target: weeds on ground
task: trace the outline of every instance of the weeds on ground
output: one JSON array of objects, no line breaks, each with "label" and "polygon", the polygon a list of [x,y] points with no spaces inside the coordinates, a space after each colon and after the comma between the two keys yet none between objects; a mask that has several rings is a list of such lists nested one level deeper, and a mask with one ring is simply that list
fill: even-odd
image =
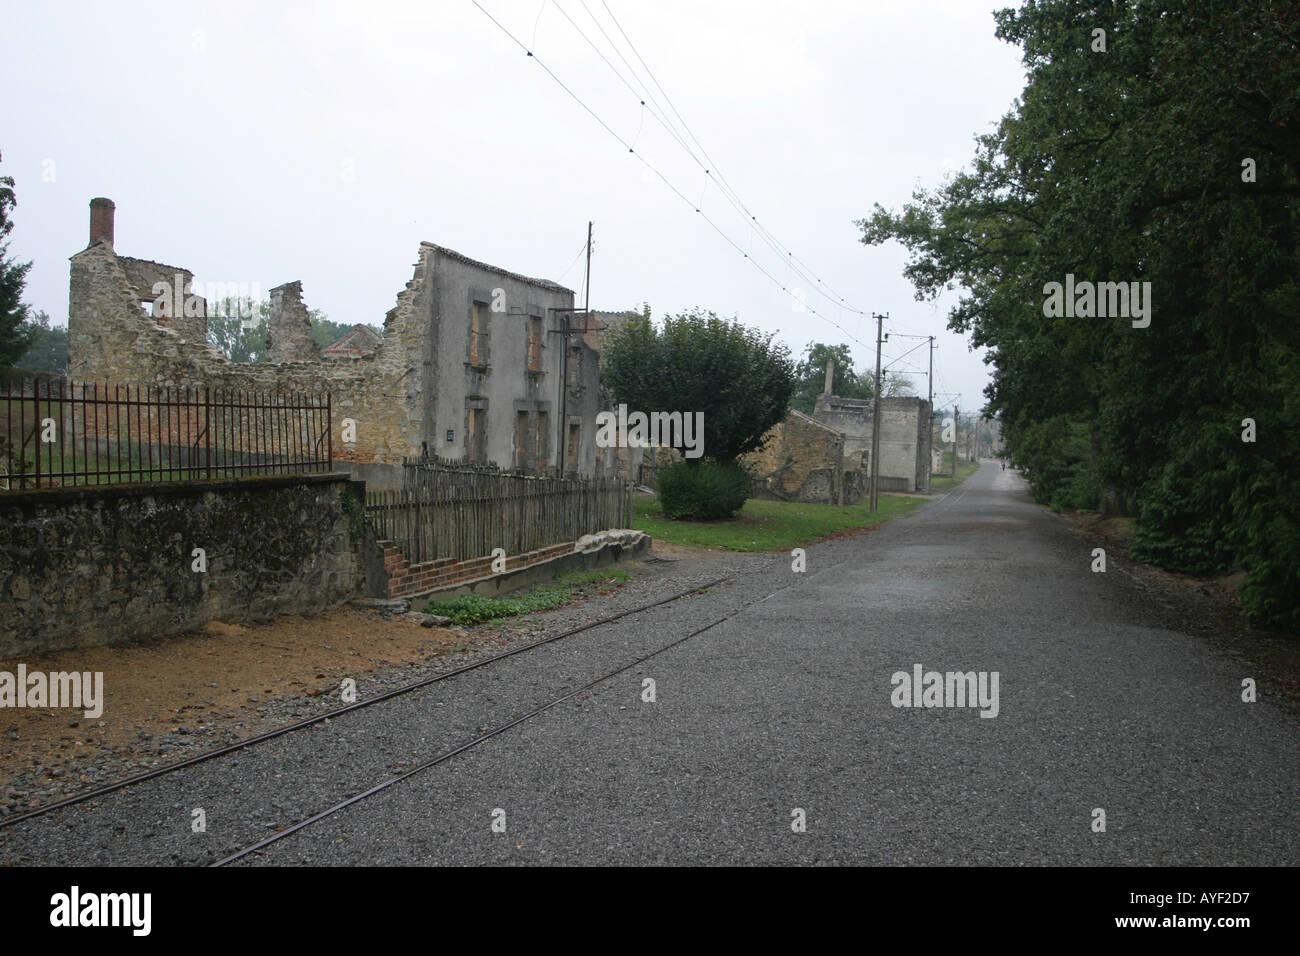
[{"label": "weeds on ground", "polygon": [[518,595],[500,598],[490,598],[475,594],[466,595],[444,602],[431,602],[424,609],[425,613],[445,616],[457,625],[472,625],[496,619],[548,610],[565,605],[586,594],[593,585],[621,584],[630,578],[630,573],[620,570],[573,571],[559,576],[553,585],[541,586]]}]

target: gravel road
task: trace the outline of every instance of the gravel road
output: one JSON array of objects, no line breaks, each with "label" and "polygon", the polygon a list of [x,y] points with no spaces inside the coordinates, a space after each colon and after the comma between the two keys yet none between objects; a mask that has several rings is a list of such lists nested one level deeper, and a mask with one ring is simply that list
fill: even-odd
[{"label": "gravel road", "polygon": [[[1060,519],[1032,503],[1019,476],[988,464],[949,495],[868,534],[810,547],[802,575],[785,555],[731,555],[631,585],[599,604],[546,616],[547,630],[728,575],[729,583],[203,766],[0,831],[0,860],[33,863],[207,863],[233,852],[718,620],[719,624],[447,761],[242,860],[239,865],[652,863],[1293,865],[1299,862],[1297,717],[1269,700],[1241,700],[1242,665],[1202,637],[1166,626],[1148,591],[1116,566],[1094,574],[1089,545]],[[998,675],[996,717],[971,706],[897,707],[896,672],[911,676],[916,665],[927,671]],[[194,808],[205,810],[206,833],[190,829]],[[643,678],[654,679],[655,701],[643,700]]]}]

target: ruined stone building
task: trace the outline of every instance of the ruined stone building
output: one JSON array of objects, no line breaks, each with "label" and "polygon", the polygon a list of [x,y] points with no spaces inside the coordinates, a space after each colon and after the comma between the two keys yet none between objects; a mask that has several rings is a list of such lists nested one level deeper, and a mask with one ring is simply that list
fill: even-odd
[{"label": "ruined stone building", "polygon": [[[929,490],[930,464],[930,404],[925,398],[907,397],[884,397],[880,399],[881,423],[879,442],[880,462],[878,472],[882,490],[915,492]],[[817,398],[812,417],[845,435],[845,455],[847,460],[857,463],[869,474],[875,400],[843,398],[823,393]]]},{"label": "ruined stone building", "polygon": [[360,358],[374,353],[382,339],[371,327],[363,324],[357,324],[348,332],[322,350],[321,354],[323,358]]},{"label": "ruined stone building", "polygon": [[847,459],[845,453],[845,435],[833,428],[793,408],[788,410],[786,418],[767,433],[764,444],[759,450],[742,457],[755,479],[754,491],[757,496],[782,500],[839,504],[855,504],[861,501],[868,488],[868,474],[860,468],[860,461]]},{"label": "ruined stone building", "polygon": [[[763,448],[742,458],[754,477],[756,495],[794,501],[857,504],[869,493],[874,400],[842,398],[826,392],[818,397],[811,417],[794,409],[765,435]],[[929,491],[932,465],[930,434],[930,402],[914,397],[881,398],[879,485],[881,491]],[[833,379],[828,369],[827,389]]]},{"label": "ruined stone building", "polygon": [[[90,244],[70,259],[69,379],[80,381],[314,393],[328,391],[332,397],[334,459],[376,488],[397,486],[402,458],[424,454],[535,472],[595,473],[595,417],[600,401],[598,353],[579,335],[565,335],[565,315],[574,308],[574,292],[554,283],[509,272],[429,242],[420,243],[413,274],[384,318],[382,339],[372,342],[356,331],[322,353],[312,339],[301,283],[294,281],[270,289],[266,363],[231,363],[207,341],[205,304],[186,269],[118,255],[114,248],[114,204],[105,198],[91,201]],[[158,282],[175,289],[175,307],[158,309]],[[355,422],[355,442],[342,442],[342,420]]]}]

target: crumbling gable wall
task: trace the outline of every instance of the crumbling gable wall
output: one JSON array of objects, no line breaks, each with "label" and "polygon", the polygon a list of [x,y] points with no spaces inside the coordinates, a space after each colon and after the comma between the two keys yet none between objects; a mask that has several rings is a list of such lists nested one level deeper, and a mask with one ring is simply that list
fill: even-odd
[{"label": "crumbling gable wall", "polygon": [[148,260],[117,256],[118,262],[141,303],[151,303],[146,310],[162,326],[172,328],[185,338],[203,341],[207,336],[206,318],[208,306],[204,299],[193,294],[193,274],[188,270]]}]

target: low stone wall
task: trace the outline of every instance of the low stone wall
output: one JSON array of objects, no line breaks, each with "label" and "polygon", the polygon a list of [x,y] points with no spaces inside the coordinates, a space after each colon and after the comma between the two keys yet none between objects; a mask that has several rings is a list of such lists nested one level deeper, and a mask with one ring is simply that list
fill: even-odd
[{"label": "low stone wall", "polygon": [[[51,489],[0,493],[0,659],[64,648],[110,644],[185,632],[215,619],[232,622],[331,606],[354,597],[360,587],[364,489],[341,474],[241,478],[233,480]],[[195,549],[202,549],[206,570],[200,570]]]}]

